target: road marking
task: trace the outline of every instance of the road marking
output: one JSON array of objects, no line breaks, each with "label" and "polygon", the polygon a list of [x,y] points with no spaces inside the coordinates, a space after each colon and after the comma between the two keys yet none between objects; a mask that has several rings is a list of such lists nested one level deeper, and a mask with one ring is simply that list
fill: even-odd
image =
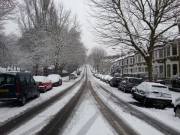
[{"label": "road marking", "polygon": [[114,121],[114,122],[118,128],[121,132],[122,133],[124,134],[122,135],[128,135],[124,129],[119,125],[117,121]]}]

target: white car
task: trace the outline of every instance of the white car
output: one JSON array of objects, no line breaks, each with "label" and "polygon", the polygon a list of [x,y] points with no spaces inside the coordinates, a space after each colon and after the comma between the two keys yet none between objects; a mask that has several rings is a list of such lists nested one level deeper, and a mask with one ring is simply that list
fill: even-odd
[{"label": "white car", "polygon": [[160,108],[164,108],[171,104],[172,100],[172,98],[169,90],[167,86],[164,85],[159,83],[147,82],[143,82],[137,86],[133,87],[132,89],[134,92],[133,98],[142,103],[144,106],[149,105],[157,105],[162,107]]},{"label": "white car", "polygon": [[53,86],[58,86],[62,85],[62,79],[60,75],[58,74],[51,74],[47,76],[49,79],[49,81],[50,79],[53,84]]},{"label": "white car", "polygon": [[179,97],[175,100],[174,104],[174,108],[175,116],[180,118],[180,97]]},{"label": "white car", "polygon": [[105,77],[104,78],[106,83],[110,83],[110,81],[113,77],[110,75],[105,75]]}]

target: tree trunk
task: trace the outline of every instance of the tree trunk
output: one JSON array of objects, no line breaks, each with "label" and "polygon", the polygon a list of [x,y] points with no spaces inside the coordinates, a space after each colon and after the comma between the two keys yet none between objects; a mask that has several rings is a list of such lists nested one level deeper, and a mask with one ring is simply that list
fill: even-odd
[{"label": "tree trunk", "polygon": [[36,64],[35,67],[35,74],[37,77],[38,73],[38,64]]},{"label": "tree trunk", "polygon": [[147,64],[148,74],[148,78],[150,82],[153,82],[153,71],[152,62],[152,58],[148,57],[150,58],[147,58],[146,62]]},{"label": "tree trunk", "polygon": [[54,73],[57,74],[58,72],[58,65],[59,64],[55,63]]}]

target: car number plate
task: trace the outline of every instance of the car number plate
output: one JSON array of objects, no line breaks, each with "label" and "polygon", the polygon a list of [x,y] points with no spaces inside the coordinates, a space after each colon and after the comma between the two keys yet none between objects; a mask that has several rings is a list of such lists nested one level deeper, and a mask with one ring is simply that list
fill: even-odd
[{"label": "car number plate", "polygon": [[160,100],[156,100],[156,102],[160,103],[164,103],[164,101]]},{"label": "car number plate", "polygon": [[0,89],[0,92],[9,92],[9,90],[7,89]]}]

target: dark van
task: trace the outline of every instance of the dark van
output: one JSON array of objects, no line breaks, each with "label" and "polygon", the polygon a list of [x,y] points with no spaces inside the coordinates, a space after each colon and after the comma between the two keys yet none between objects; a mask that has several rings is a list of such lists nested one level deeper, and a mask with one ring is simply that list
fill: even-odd
[{"label": "dark van", "polygon": [[38,89],[38,85],[35,82],[33,78],[29,73],[23,72],[8,72],[6,73],[0,73],[0,101],[15,101],[13,100],[19,101],[20,105],[22,105],[26,104],[26,100],[29,98],[34,97],[39,97],[40,95],[40,93]]}]

